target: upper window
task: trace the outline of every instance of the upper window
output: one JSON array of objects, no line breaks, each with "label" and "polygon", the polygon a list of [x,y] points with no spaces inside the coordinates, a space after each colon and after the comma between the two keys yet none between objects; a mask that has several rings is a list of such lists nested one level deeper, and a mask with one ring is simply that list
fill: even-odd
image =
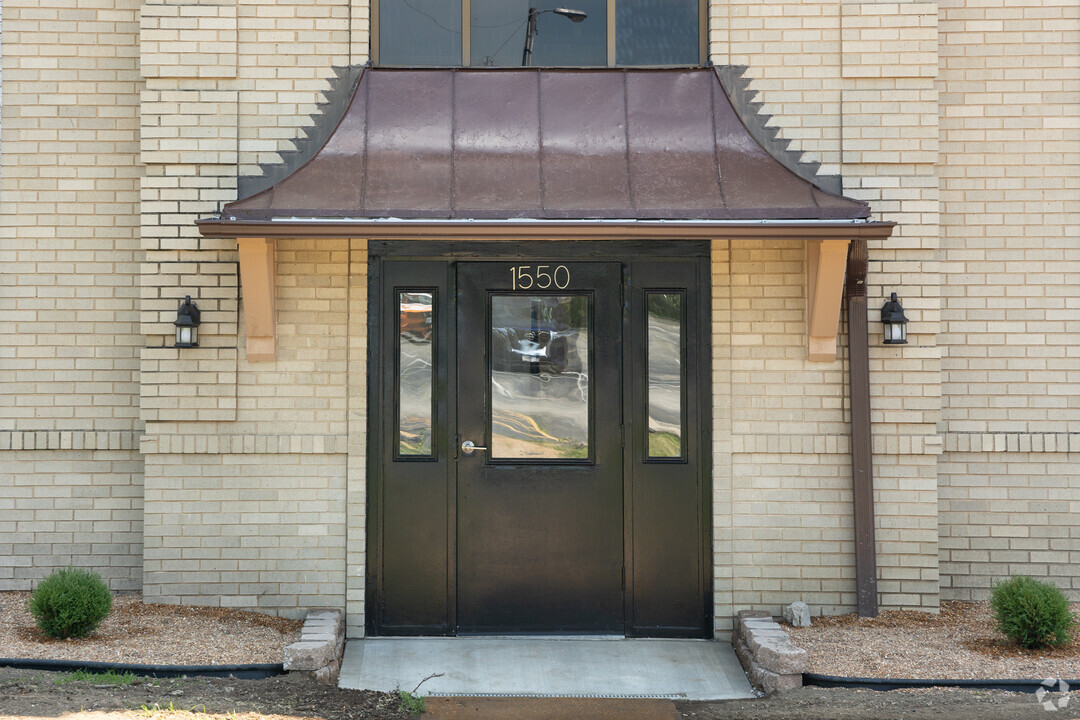
[{"label": "upper window", "polygon": [[550,4],[531,0],[378,0],[376,4],[374,55],[382,66],[437,66],[512,67],[525,65],[555,67],[622,66],[675,66],[700,64],[703,55],[702,0],[556,0]]}]

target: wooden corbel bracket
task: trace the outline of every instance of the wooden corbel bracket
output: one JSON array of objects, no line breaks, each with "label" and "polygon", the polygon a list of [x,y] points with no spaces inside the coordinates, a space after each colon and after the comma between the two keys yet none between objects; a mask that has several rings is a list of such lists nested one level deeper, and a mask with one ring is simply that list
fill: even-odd
[{"label": "wooden corbel bracket", "polygon": [[807,241],[808,348],[808,360],[815,362],[831,362],[836,360],[840,313],[844,288],[849,239],[823,239]]},{"label": "wooden corbel bracket", "polygon": [[275,287],[276,283],[275,262],[275,242],[273,238],[242,238],[237,239],[238,245],[240,271],[246,334],[246,356],[248,361],[266,361],[275,359],[276,339]]}]

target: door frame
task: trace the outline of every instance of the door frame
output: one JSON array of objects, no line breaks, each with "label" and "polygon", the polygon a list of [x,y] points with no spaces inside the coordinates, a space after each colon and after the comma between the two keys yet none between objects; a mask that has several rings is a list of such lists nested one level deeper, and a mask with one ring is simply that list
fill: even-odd
[{"label": "door frame", "polygon": [[[414,625],[392,625],[384,622],[383,570],[384,556],[384,450],[394,410],[392,398],[388,409],[385,396],[389,354],[384,318],[389,318],[383,264],[388,261],[409,261],[446,264],[444,307],[440,313],[447,323],[454,314],[451,299],[457,296],[455,262],[561,259],[579,262],[598,260],[621,263],[623,351],[622,356],[623,434],[624,636],[713,637],[713,601],[712,504],[711,281],[709,241],[683,240],[510,240],[451,241],[393,240],[368,241],[367,482],[365,582],[365,626],[367,635],[455,635],[457,626],[457,589],[456,527],[457,463],[449,461],[446,472],[446,623]],[[628,347],[633,330],[630,308],[631,262],[659,258],[696,260],[697,328],[687,323],[687,342],[694,342],[699,360],[696,376],[698,442],[700,446],[698,474],[700,538],[699,584],[702,604],[700,632],[633,632],[633,568],[632,523],[633,458],[641,442],[635,442],[631,400],[641,379],[633,377],[634,358]],[[436,366],[446,377],[434,384],[445,392],[437,412],[445,414],[446,432],[453,441],[457,412],[455,392],[447,392],[457,374],[457,353],[455,347],[443,347]],[[447,337],[454,337],[453,325],[446,326]]]}]

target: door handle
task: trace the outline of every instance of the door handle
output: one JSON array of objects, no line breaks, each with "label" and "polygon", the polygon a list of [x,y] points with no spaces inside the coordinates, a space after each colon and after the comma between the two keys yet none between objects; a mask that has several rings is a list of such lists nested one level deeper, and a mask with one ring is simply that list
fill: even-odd
[{"label": "door handle", "polygon": [[461,444],[461,449],[464,454],[469,455],[473,454],[473,452],[478,450],[487,451],[489,448],[481,446],[477,446],[470,440],[466,440]]}]

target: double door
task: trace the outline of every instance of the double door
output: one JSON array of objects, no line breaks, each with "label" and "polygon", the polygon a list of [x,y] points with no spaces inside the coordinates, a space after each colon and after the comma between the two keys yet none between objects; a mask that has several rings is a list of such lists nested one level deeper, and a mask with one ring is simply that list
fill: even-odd
[{"label": "double door", "polygon": [[553,633],[701,636],[709,630],[702,422],[699,395],[704,367],[702,344],[688,323],[702,321],[698,285],[703,263],[694,259],[610,260],[601,252],[485,258],[396,258],[388,244],[388,256],[373,260],[372,306],[379,321],[373,335],[372,423],[369,475],[369,630],[374,634]]}]

